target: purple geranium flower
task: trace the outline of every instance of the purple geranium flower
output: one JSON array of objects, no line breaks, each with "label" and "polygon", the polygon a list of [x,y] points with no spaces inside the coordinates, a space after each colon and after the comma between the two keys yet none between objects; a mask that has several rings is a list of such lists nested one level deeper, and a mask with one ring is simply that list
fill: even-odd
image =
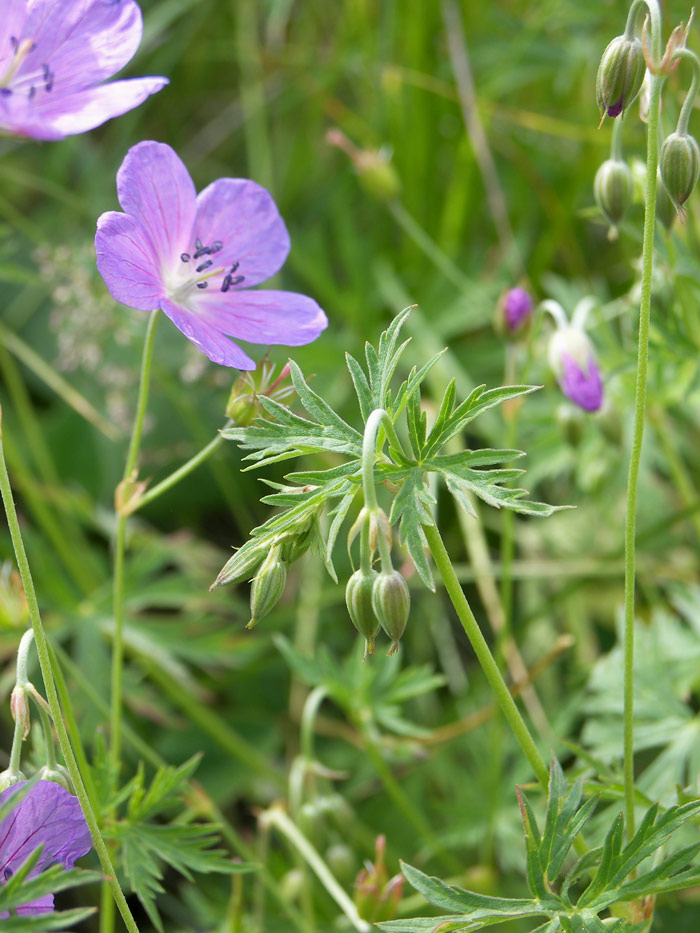
[{"label": "purple geranium flower", "polygon": [[142,20],[140,8],[134,0],[18,0],[0,0],[0,132],[46,140],[54,140],[92,129],[109,119],[131,110],[169,82],[163,77],[136,78],[100,84],[124,66],[136,52],[142,36]]},{"label": "purple geranium flower", "polygon": [[291,292],[249,289],[274,275],[283,264],[291,247],[288,233],[270,193],[255,183],[246,179],[221,178],[198,194],[184,164],[168,145],[146,140],[129,150],[117,174],[118,198],[125,213],[107,212],[98,219],[96,240],[97,266],[114,299],[144,312],[161,308],[186,337],[216,363],[241,369],[255,369],[255,364],[228,336],[259,344],[303,345],[316,339],[328,324],[325,314],[311,298]]},{"label": "purple geranium flower", "polygon": [[[91,837],[78,800],[59,784],[40,780],[0,823],[0,883],[4,884],[39,846],[43,846],[38,862],[28,877],[34,877],[54,863],[62,863],[65,869],[72,868],[76,860],[87,853],[91,847]],[[18,914],[42,914],[53,910],[53,895],[48,895],[16,908]],[[4,802],[27,782],[20,782],[0,793],[0,804]]]},{"label": "purple geranium flower", "polygon": [[588,412],[597,411],[603,404],[603,387],[600,372],[596,362],[593,345],[583,329],[588,314],[595,302],[587,296],[579,302],[574,311],[570,324],[564,310],[558,302],[547,300],[542,303],[541,307],[552,315],[558,327],[551,336],[548,353],[550,364],[565,395],[572,401]]},{"label": "purple geranium flower", "polygon": [[603,388],[599,370],[594,359],[590,357],[586,368],[581,368],[572,357],[562,352],[562,364],[563,370],[559,380],[563,392],[574,402],[587,411],[596,411],[601,407],[603,399]]},{"label": "purple geranium flower", "polygon": [[508,330],[512,334],[519,330],[519,329],[531,315],[533,308],[533,301],[529,293],[523,288],[517,287],[507,291],[502,300],[503,312]]}]

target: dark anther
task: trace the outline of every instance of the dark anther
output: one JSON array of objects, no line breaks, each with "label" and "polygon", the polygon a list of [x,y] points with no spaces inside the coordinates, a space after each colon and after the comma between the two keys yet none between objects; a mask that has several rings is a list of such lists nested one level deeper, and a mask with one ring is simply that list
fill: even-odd
[{"label": "dark anther", "polygon": [[32,85],[29,92],[28,97],[30,100],[35,96],[36,90],[35,86],[33,85]]},{"label": "dark anther", "polygon": [[186,252],[182,252],[184,253],[181,253],[180,258],[182,262],[188,262],[190,259],[190,254]]},{"label": "dark anther", "polygon": [[201,240],[202,239],[197,238],[196,241],[196,249],[199,250],[203,248],[203,244]]},{"label": "dark anther", "polygon": [[224,293],[228,291],[231,285],[232,280],[230,275],[226,275],[222,282],[221,289]]},{"label": "dark anther", "polygon": [[208,286],[208,282],[204,281],[206,282],[200,282],[196,283],[198,289],[206,289]]},{"label": "dark anther", "polygon": [[196,272],[201,272],[208,268],[212,266],[213,264],[212,260],[207,260],[196,267]]},{"label": "dark anther", "polygon": [[234,274],[238,268],[240,264],[237,260],[231,267],[230,270],[230,274]]},{"label": "dark anther", "polygon": [[13,51],[17,51],[19,44],[19,40],[14,36],[10,36],[10,40],[9,40],[12,47]]},{"label": "dark anther", "polygon": [[196,251],[193,255],[193,259],[197,259],[204,255],[210,255],[211,251],[210,247],[203,246]]},{"label": "dark anther", "polygon": [[11,96],[13,92],[10,88],[2,87],[4,88],[0,88],[0,94],[3,96],[7,97]]},{"label": "dark anther", "polygon": [[8,867],[3,870],[4,881],[8,881],[13,875],[13,870]]},{"label": "dark anther", "polygon": [[243,282],[245,277],[242,275],[238,275],[231,279],[231,286],[234,286]]},{"label": "dark anther", "polygon": [[213,254],[221,250],[223,246],[223,242],[216,240],[212,245],[210,249],[211,253]]}]

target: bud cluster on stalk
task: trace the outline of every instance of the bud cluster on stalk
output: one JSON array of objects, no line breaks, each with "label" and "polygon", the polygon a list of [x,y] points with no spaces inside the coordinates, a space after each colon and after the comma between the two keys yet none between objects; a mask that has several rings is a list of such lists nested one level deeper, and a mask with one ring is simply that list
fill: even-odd
[{"label": "bud cluster on stalk", "polygon": [[[410,596],[408,586],[402,574],[392,567],[390,554],[392,539],[391,526],[385,513],[379,508],[363,508],[349,535],[350,545],[360,528],[362,533],[361,542],[362,565],[350,578],[346,587],[346,604],[351,620],[358,631],[365,639],[365,658],[375,652],[375,638],[381,626],[391,641],[388,656],[396,652],[407,623],[410,609]],[[371,565],[374,554],[378,548],[382,556],[381,571],[374,570]]]},{"label": "bud cluster on stalk", "polygon": [[620,122],[626,110],[645,87],[640,104],[640,114],[643,121],[648,122],[652,84],[657,81],[657,107],[659,83],[675,69],[682,59],[693,65],[693,80],[680,113],[676,130],[664,139],[660,149],[657,178],[656,214],[660,222],[669,230],[676,213],[682,220],[685,210],[684,206],[697,184],[700,173],[700,147],[687,128],[700,82],[700,59],[686,47],[690,24],[674,28],[662,56],[658,24],[643,24],[641,38],[635,35],[635,19],[637,15],[633,4],[624,34],[613,39],[603,53],[597,74],[596,97],[602,120],[607,116],[621,119],[615,125],[611,157],[602,164],[596,174],[594,184],[595,200],[601,212],[611,225],[610,239],[616,238],[618,227],[633,199],[634,186],[632,174],[620,154]]}]

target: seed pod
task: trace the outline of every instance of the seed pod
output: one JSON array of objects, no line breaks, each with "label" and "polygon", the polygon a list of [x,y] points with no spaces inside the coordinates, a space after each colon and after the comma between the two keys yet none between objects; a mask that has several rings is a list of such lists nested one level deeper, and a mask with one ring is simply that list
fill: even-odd
[{"label": "seed pod", "polygon": [[379,574],[373,570],[366,574],[359,568],[351,577],[348,582],[345,595],[348,612],[355,627],[366,640],[365,657],[375,651],[374,639],[379,629],[379,622],[373,609],[373,587]]},{"label": "seed pod", "polygon": [[632,202],[634,183],[632,174],[626,162],[619,159],[607,159],[599,168],[594,179],[594,195],[599,208],[612,227],[611,234],[616,237],[617,227]]},{"label": "seed pod", "polygon": [[407,584],[400,572],[393,569],[387,572],[383,571],[376,576],[372,592],[372,607],[383,629],[392,641],[388,654],[392,656],[398,649],[398,643],[405,629],[410,609],[410,596]]},{"label": "seed pod", "polygon": [[659,171],[665,187],[678,213],[682,215],[682,206],[690,196],[697,182],[700,171],[700,150],[694,138],[688,134],[675,132],[668,136],[662,145],[659,163]]},{"label": "seed pod", "polygon": [[618,117],[634,100],[640,91],[646,70],[646,65],[641,43],[638,38],[621,35],[612,40],[605,49],[598,70],[596,84],[596,98],[602,116]]},{"label": "seed pod", "polygon": [[280,559],[279,547],[273,547],[252,583],[250,596],[251,618],[246,627],[250,630],[262,618],[272,610],[282,596],[286,581],[286,563]]}]

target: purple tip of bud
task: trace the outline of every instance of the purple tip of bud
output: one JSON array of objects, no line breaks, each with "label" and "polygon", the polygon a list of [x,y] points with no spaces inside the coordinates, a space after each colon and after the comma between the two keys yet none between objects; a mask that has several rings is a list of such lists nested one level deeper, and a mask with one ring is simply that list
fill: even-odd
[{"label": "purple tip of bud", "polygon": [[503,302],[503,307],[506,324],[510,332],[515,332],[531,314],[533,309],[533,301],[529,293],[524,289],[517,287],[508,291],[505,296]]},{"label": "purple tip of bud", "polygon": [[607,115],[610,117],[615,118],[621,114],[623,109],[623,98],[621,97],[614,103],[607,107]]},{"label": "purple tip of bud", "polygon": [[560,382],[562,390],[567,397],[586,411],[592,412],[597,410],[601,407],[603,399],[603,388],[599,370],[594,360],[590,359],[588,365],[588,371],[584,372],[572,358],[566,354],[562,354],[563,373]]}]

